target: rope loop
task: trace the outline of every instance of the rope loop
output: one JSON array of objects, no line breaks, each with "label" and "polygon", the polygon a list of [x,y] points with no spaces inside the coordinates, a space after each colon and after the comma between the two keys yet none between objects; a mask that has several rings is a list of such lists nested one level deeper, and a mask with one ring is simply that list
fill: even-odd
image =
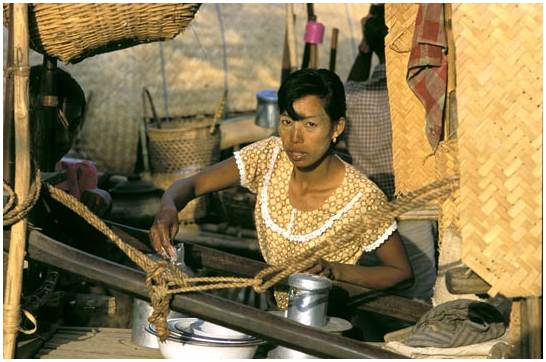
[{"label": "rope loop", "polygon": [[3,179],[3,190],[7,195],[7,201],[3,208],[3,223],[4,227],[13,225],[26,217],[35,205],[40,196],[41,184],[41,174],[39,170],[37,170],[35,177],[29,189],[29,196],[21,203],[19,203],[19,198],[10,185]]}]

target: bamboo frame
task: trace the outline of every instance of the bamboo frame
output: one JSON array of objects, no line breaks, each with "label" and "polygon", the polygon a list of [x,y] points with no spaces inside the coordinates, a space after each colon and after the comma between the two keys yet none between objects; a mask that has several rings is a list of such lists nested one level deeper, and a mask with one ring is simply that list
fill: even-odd
[{"label": "bamboo frame", "polygon": [[[14,36],[14,63],[15,67],[14,82],[14,106],[15,128],[16,172],[15,179],[15,191],[20,201],[25,200],[28,194],[31,177],[31,169],[30,146],[28,81],[29,49],[28,14],[28,4],[14,4],[13,10],[14,14],[13,30]],[[20,306],[20,299],[22,287],[22,275],[27,233],[27,221],[24,219],[12,226],[11,233],[12,242],[9,254],[4,301],[4,350],[3,354],[4,358],[13,358],[19,320]]]}]

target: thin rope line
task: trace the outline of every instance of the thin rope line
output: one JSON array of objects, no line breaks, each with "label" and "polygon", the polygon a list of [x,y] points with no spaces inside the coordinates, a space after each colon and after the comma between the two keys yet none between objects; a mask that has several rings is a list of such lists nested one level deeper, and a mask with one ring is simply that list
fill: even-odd
[{"label": "thin rope line", "polygon": [[218,3],[216,3],[215,6],[219,23],[220,30],[222,42],[223,52],[223,57],[224,79],[224,92],[227,93],[228,87],[228,74],[227,51],[227,46],[225,38],[225,34],[223,16],[221,9],[221,5]]},{"label": "thin rope line", "polygon": [[351,37],[351,42],[353,53],[353,59],[356,58],[357,54],[357,47],[353,30],[353,25],[352,20],[350,14],[349,7],[348,9],[349,4],[345,3],[345,11],[349,26],[349,29]]},{"label": "thin rope line", "polygon": [[162,78],[163,96],[164,104],[164,108],[165,114],[167,119],[170,119],[170,116],[168,108],[168,91],[166,75],[165,64],[164,50],[164,46],[163,42],[159,42],[160,61],[160,65]]}]

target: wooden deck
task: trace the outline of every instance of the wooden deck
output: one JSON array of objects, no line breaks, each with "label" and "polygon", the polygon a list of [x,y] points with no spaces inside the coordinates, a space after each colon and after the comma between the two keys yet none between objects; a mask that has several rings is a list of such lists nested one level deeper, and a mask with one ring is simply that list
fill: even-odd
[{"label": "wooden deck", "polygon": [[158,350],[142,347],[136,345],[131,342],[131,329],[94,327],[77,327],[61,326],[55,333],[41,348],[33,358],[56,359],[151,359],[163,358]]}]

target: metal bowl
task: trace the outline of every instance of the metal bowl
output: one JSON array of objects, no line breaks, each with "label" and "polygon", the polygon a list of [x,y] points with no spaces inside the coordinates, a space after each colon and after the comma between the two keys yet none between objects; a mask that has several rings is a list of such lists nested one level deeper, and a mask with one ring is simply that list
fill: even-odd
[{"label": "metal bowl", "polygon": [[[201,336],[193,334],[189,332],[179,331],[175,325],[188,325],[199,320],[196,318],[174,318],[167,321],[169,332],[169,336],[165,342],[159,342],[159,346],[160,352],[164,358],[187,358],[191,359],[206,358],[218,359],[233,358],[242,359],[253,358],[258,346],[265,342],[251,336],[245,339],[238,339],[218,338],[207,336]],[[159,339],[155,327],[151,324],[145,329],[150,333],[154,335]]]}]

